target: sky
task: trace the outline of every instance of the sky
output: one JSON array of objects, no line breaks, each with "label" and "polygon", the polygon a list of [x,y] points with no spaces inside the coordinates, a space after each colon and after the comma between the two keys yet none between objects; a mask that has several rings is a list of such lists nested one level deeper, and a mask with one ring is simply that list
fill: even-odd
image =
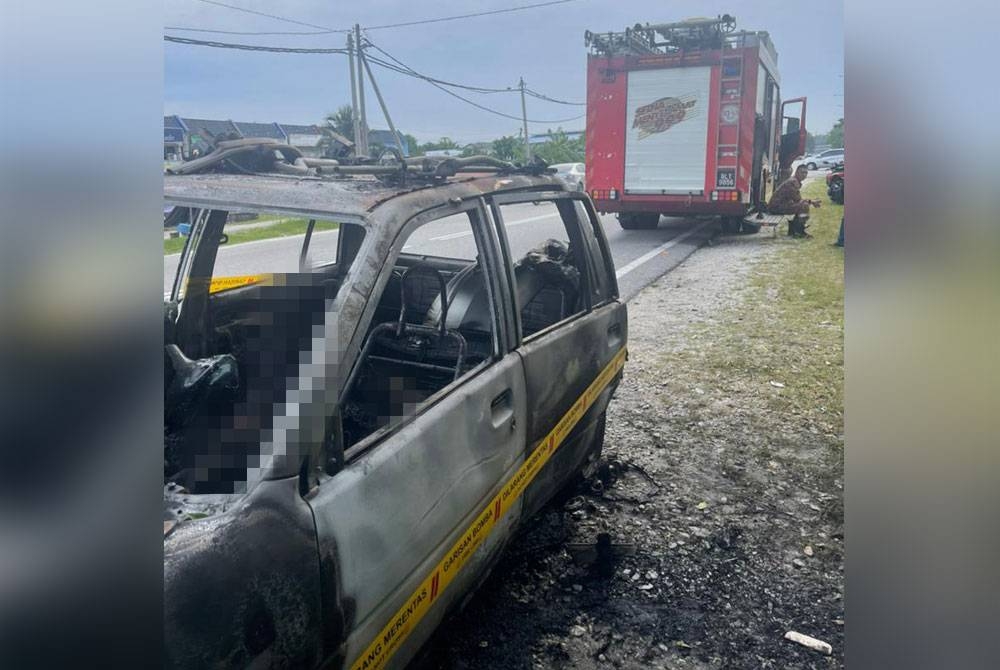
[{"label": "sky", "polygon": [[[369,31],[371,41],[413,69],[452,82],[495,88],[515,87],[522,76],[529,88],[556,99],[583,102],[586,94],[586,53],[583,32],[620,31],[637,23],[659,23],[728,13],[736,17],[737,29],[769,31],[778,53],[782,98],[808,97],[807,129],[816,134],[826,133],[843,113],[843,5],[839,2],[721,1],[575,0],[567,3],[490,16]],[[351,103],[347,56],[246,52],[164,43],[164,114],[261,122],[316,123],[339,106]],[[426,142],[446,136],[460,143],[491,140],[502,135],[517,135],[521,122],[484,112],[439,91],[426,82],[373,66],[375,76],[397,129]],[[333,29],[383,25],[533,4],[543,0],[430,0],[369,0],[363,3],[314,0],[217,0],[231,5]],[[165,26],[236,31],[313,31],[318,30],[195,0],[165,0]],[[344,48],[346,35],[237,35],[167,30],[166,34],[214,41],[291,47]],[[583,114],[584,107],[555,104],[529,97],[527,103],[530,134],[553,129],[582,130],[584,119],[557,122]],[[459,92],[483,106],[520,118],[520,96],[516,93],[485,94]],[[369,128],[387,128],[370,86],[366,96]]]}]

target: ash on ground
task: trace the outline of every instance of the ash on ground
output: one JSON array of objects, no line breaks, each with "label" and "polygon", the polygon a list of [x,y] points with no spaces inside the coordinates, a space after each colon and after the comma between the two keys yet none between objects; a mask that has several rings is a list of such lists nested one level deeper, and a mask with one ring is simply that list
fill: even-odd
[{"label": "ash on ground", "polygon": [[[622,384],[610,406],[602,464],[597,474],[548,506],[509,546],[504,557],[463,611],[444,623],[416,665],[422,668],[843,668],[843,495],[842,417],[824,425],[808,415],[772,411],[761,396],[785,390],[761,378],[762,390],[717,383],[720,373],[699,368],[679,369],[670,352],[697,350],[720,324],[760,297],[752,289],[738,290],[755,266],[779,253],[786,241],[770,243],[757,236],[725,239],[699,251],[677,269],[643,291],[629,304],[629,359]],[[826,656],[783,639],[790,629],[831,643],[834,654]],[[606,546],[596,548],[602,533]]]}]

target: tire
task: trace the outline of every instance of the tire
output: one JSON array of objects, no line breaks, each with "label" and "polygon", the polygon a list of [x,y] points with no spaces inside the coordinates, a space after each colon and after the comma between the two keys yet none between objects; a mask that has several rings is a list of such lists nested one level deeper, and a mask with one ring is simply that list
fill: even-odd
[{"label": "tire", "polygon": [[828,194],[832,202],[838,204],[844,204],[844,184],[842,179],[836,179],[832,181],[828,190]]},{"label": "tire", "polygon": [[593,476],[597,469],[604,443],[606,424],[606,409],[598,419],[598,425],[591,443],[588,448],[587,455],[578,473],[579,478],[586,479]]},{"label": "tire", "polygon": [[739,233],[741,228],[741,221],[738,217],[724,216],[721,221],[723,234],[730,235]]},{"label": "tire", "polygon": [[622,213],[618,215],[619,223],[624,230],[645,230],[657,228],[659,221],[659,214],[653,213],[643,213],[639,214],[627,213]]},{"label": "tire", "polygon": [[816,171],[817,167],[816,163],[812,162],[811,162],[807,164],[807,169],[811,171]]}]

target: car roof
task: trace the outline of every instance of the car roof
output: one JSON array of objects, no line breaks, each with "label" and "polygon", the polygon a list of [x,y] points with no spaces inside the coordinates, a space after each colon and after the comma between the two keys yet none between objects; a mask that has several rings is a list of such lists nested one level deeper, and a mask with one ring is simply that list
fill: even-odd
[{"label": "car roof", "polygon": [[406,186],[391,185],[367,175],[338,179],[297,177],[281,175],[249,175],[225,173],[164,175],[164,198],[168,204],[209,209],[263,211],[319,218],[330,218],[345,222],[367,223],[375,208],[390,202],[405,209],[412,208],[414,213],[444,203],[453,198],[467,199],[493,193],[523,190],[566,190],[562,182],[551,175],[505,174],[478,174],[460,175],[430,184],[418,181]]}]

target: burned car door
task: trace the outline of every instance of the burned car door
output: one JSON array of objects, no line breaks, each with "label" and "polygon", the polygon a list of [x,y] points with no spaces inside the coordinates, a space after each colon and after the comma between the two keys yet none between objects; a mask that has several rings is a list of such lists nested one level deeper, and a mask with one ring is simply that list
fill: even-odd
[{"label": "burned car door", "polygon": [[470,588],[501,549],[519,517],[519,506],[506,515],[490,515],[490,530],[465,542],[463,538],[523,458],[527,405],[521,357],[510,351],[501,315],[505,293],[496,237],[480,200],[463,204],[439,207],[410,221],[392,244],[358,330],[363,342],[339,405],[344,464],[308,497],[319,535],[326,637],[335,666],[375,668],[399,667],[411,657],[449,609]]},{"label": "burned car door", "polygon": [[[626,307],[618,300],[617,285],[606,240],[594,209],[584,194],[498,195],[491,200],[512,278],[513,302],[517,307],[516,351],[523,358],[529,403],[526,450],[530,453],[555,430],[562,443],[525,492],[522,514],[531,515],[576,474],[596,462],[604,437],[604,414],[623,364],[627,329]],[[525,204],[535,203],[526,219]],[[559,427],[564,426],[570,431],[564,436]]]}]

